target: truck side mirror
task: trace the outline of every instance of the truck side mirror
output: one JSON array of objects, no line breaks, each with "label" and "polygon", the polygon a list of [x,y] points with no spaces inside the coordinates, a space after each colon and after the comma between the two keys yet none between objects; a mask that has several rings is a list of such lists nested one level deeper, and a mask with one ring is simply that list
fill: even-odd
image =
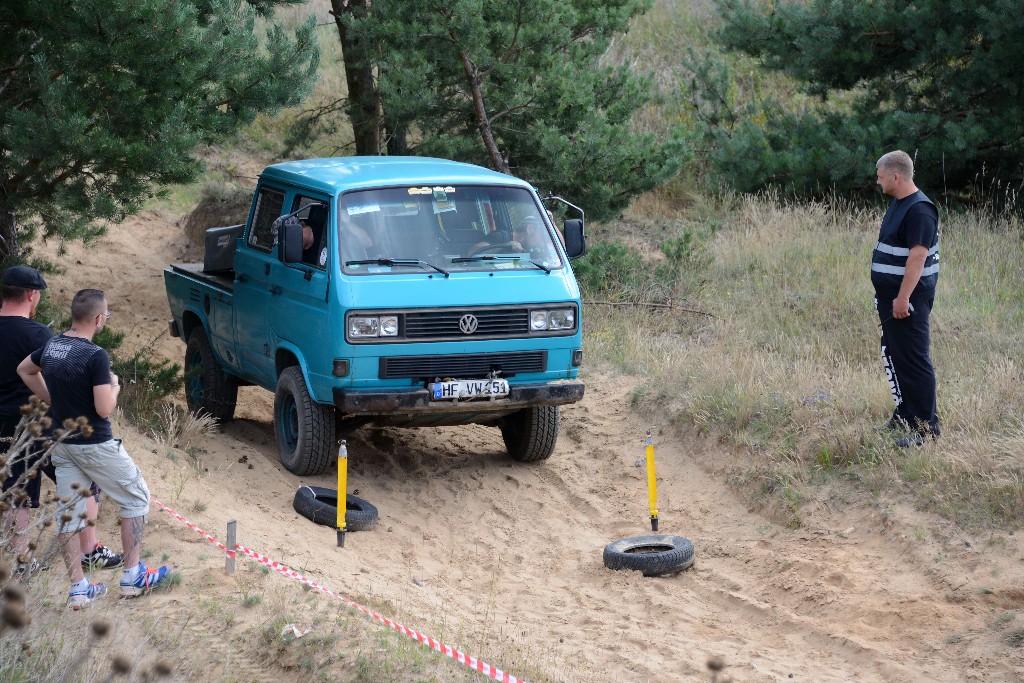
[{"label": "truck side mirror", "polygon": [[284,263],[294,263],[301,262],[303,250],[303,232],[302,225],[296,220],[285,220],[279,229],[278,250],[279,259]]},{"label": "truck side mirror", "polygon": [[570,259],[575,259],[583,256],[586,252],[586,247],[584,229],[584,221],[581,219],[565,219],[563,226],[563,233],[565,241],[565,247],[567,255]]}]

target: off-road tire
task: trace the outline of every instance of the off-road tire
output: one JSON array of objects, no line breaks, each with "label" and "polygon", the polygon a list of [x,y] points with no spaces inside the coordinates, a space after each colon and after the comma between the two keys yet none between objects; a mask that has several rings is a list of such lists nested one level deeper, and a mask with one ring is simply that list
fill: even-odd
[{"label": "off-road tire", "polygon": [[333,406],[321,405],[311,398],[299,367],[292,366],[283,370],[278,380],[274,403],[274,430],[281,461],[286,469],[299,476],[317,475],[327,471],[335,455],[335,418]]},{"label": "off-road tire", "polygon": [[692,566],[695,558],[692,542],[683,537],[667,535],[651,535],[625,539],[611,543],[605,547],[603,557],[605,567],[615,570],[630,570],[641,571],[644,576],[653,577],[682,571]]},{"label": "off-road tire", "polygon": [[230,421],[233,417],[237,399],[237,384],[225,374],[217,361],[204,329],[198,326],[190,333],[186,347],[184,368],[186,401],[190,411],[198,415],[206,414],[215,418],[222,423]]},{"label": "off-road tire", "polygon": [[504,418],[501,423],[500,428],[507,451],[512,458],[521,462],[532,462],[544,460],[550,457],[554,451],[559,431],[560,417],[559,406],[537,406],[523,409]]},{"label": "off-road tire", "polygon": [[[336,528],[338,490],[314,486],[303,486],[296,491],[292,505],[297,513],[317,524]],[[345,531],[364,531],[374,529],[377,525],[379,515],[376,507],[368,502],[353,495],[346,495]]]}]

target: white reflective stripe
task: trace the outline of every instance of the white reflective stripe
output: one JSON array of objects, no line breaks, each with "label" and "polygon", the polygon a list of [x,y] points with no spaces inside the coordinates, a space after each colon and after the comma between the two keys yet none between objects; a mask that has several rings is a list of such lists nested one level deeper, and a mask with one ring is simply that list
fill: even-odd
[{"label": "white reflective stripe", "polygon": [[[909,256],[910,252],[910,249],[901,247],[894,247],[880,242],[876,244],[875,250],[895,256]],[[938,253],[938,244],[928,250],[928,256]]]},{"label": "white reflective stripe", "polygon": [[[903,275],[905,272],[905,266],[896,266],[872,263],[871,268],[873,272],[898,275]],[[921,277],[925,277],[939,273],[939,264],[934,264],[934,265],[927,267],[922,270]]]},{"label": "white reflective stripe", "polygon": [[906,248],[891,246],[880,242],[876,244],[875,250],[892,255],[899,256],[908,256],[910,253],[910,249]]}]

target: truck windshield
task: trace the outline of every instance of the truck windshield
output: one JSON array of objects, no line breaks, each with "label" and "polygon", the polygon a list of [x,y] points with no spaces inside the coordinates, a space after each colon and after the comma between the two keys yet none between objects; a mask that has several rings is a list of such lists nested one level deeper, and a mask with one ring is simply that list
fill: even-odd
[{"label": "truck windshield", "polygon": [[338,227],[343,269],[345,273],[369,275],[417,271],[457,272],[471,270],[549,270],[562,268],[562,253],[557,244],[559,238],[544,209],[529,190],[514,187],[449,185],[402,187],[350,192],[342,196]]}]

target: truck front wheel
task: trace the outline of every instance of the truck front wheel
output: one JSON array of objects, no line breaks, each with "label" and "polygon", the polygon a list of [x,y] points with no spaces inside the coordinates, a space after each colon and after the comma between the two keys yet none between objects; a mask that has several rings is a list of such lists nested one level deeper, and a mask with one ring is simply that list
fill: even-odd
[{"label": "truck front wheel", "polygon": [[196,327],[189,336],[186,348],[185,361],[185,388],[186,400],[189,410],[196,414],[208,414],[223,423],[231,420],[236,406],[237,396],[237,385],[227,377],[217,362],[205,331],[200,327]]},{"label": "truck front wheel", "polygon": [[508,452],[513,459],[522,462],[530,462],[544,460],[550,457],[554,450],[558,435],[560,420],[559,406],[535,406],[537,407],[525,408],[503,419],[500,429]]},{"label": "truck front wheel", "polygon": [[285,369],[279,377],[274,402],[274,426],[281,463],[292,473],[301,476],[321,474],[328,469],[334,456],[335,436],[335,419],[333,406],[321,405],[311,398],[299,367],[292,366]]}]

